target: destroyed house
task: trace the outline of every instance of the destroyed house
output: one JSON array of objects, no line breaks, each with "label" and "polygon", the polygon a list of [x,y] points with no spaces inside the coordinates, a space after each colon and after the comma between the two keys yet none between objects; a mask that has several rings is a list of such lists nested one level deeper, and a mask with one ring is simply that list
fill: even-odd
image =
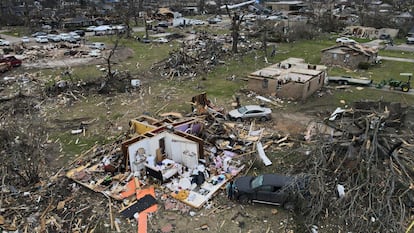
[{"label": "destroyed house", "polygon": [[158,134],[148,137],[141,138],[141,139],[128,145],[128,158],[131,170],[133,172],[143,173],[145,170],[145,174],[164,182],[171,178],[184,168],[195,169],[198,165],[201,150],[199,141],[195,140],[166,131],[165,131]]},{"label": "destroyed house", "polygon": [[[176,123],[171,124],[168,120],[159,121],[150,117],[142,116],[131,121],[131,125],[140,136],[138,136],[126,141],[122,145],[122,149],[126,158],[129,162],[130,168],[132,172],[142,174],[144,170],[146,174],[158,179],[162,182],[166,181],[178,172],[183,166],[192,170],[197,167],[199,159],[204,157],[203,140],[194,135],[201,131],[203,124],[192,118]],[[167,166],[155,166],[161,163]]]},{"label": "destroyed house", "polygon": [[321,63],[328,66],[338,66],[347,68],[352,69],[356,69],[362,63],[375,63],[377,59],[378,49],[376,48],[367,47],[360,45],[362,44],[346,44],[336,45],[322,50]]},{"label": "destroyed house", "polygon": [[[75,168],[69,171],[65,176],[88,188],[97,192],[101,192],[117,200],[122,199],[120,195],[125,189],[122,181],[129,180],[132,175],[136,177],[143,177],[145,173],[163,182],[177,174],[179,165],[188,166],[189,169],[198,166],[198,159],[203,158],[203,140],[188,133],[197,133],[201,128],[201,123],[192,118],[173,123],[168,120],[157,120],[153,118],[145,116],[141,116],[131,121],[131,127],[137,134],[130,139],[112,145],[110,150],[95,150],[92,158],[89,162],[81,163]],[[158,165],[165,163],[165,167],[158,167]],[[152,157],[154,161],[149,161]]]},{"label": "destroyed house", "polygon": [[378,29],[373,27],[355,26],[349,26],[345,28],[345,34],[350,35],[354,37],[362,38],[375,39],[379,38],[382,34],[390,35],[391,38],[395,38],[398,34],[399,33],[399,29],[387,28],[380,28]]},{"label": "destroyed house", "polygon": [[251,73],[248,77],[248,88],[260,94],[270,95],[274,95],[277,97],[296,100],[305,99],[321,88],[324,84],[326,73],[326,67],[318,65],[310,65],[304,62],[304,60],[299,58],[290,58],[281,62]]},{"label": "destroyed house", "polygon": [[265,7],[275,11],[297,11],[302,8],[306,6],[305,5],[303,1],[267,1],[265,2],[264,3]]},{"label": "destroyed house", "polygon": [[[213,152],[211,147],[204,148],[204,140],[196,136],[204,129],[205,122],[202,117],[190,118],[184,118],[174,121],[168,119],[160,120],[147,116],[141,116],[130,121],[130,125],[134,135],[128,139],[111,144],[104,147],[94,147],[89,158],[82,156],[74,163],[76,167],[67,172],[67,177],[90,189],[104,194],[117,200],[123,200],[135,192],[136,188],[141,188],[155,181],[163,185],[170,196],[194,208],[200,208],[218,191],[219,191],[230,178],[236,176],[244,167],[237,159],[236,154],[229,149],[223,153]],[[214,154],[214,163],[208,160]]]}]

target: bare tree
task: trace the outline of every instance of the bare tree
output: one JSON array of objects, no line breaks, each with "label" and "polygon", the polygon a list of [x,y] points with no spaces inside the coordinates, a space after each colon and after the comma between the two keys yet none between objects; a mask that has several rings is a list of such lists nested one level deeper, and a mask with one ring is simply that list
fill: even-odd
[{"label": "bare tree", "polygon": [[262,48],[265,55],[267,58],[267,47],[268,37],[269,31],[271,31],[273,27],[273,26],[269,24],[269,23],[262,19],[258,19],[260,20],[257,20],[257,24],[258,30],[261,35],[262,44]]},{"label": "bare tree", "polygon": [[231,26],[232,44],[232,52],[234,53],[238,53],[238,44],[240,33],[240,26],[243,20],[244,15],[241,15],[241,16],[236,12],[233,13],[233,16],[232,16],[228,7],[228,5],[226,5],[226,8],[228,15],[232,22]]},{"label": "bare tree", "polygon": [[203,14],[205,10],[205,0],[199,0],[199,9],[200,13],[202,13]]},{"label": "bare tree", "polygon": [[114,45],[110,52],[109,53],[108,57],[106,58],[107,68],[107,78],[111,79],[114,78],[114,73],[112,71],[112,62],[111,60],[115,52],[118,47],[121,36],[118,35],[115,40]]},{"label": "bare tree", "polygon": [[330,0],[324,1],[326,2],[312,1],[311,3],[313,7],[313,16],[311,22],[314,26],[324,32],[331,32],[335,31],[342,30],[344,24],[340,22],[338,18],[334,16],[333,12],[334,6],[334,1]]},{"label": "bare tree", "polygon": [[99,92],[101,93],[106,91],[108,83],[113,81],[116,77],[115,72],[113,72],[112,67],[112,63],[113,63],[112,59],[119,45],[122,35],[118,33],[114,42],[114,44],[107,57],[105,58],[107,66],[107,70],[105,78],[102,80],[101,85],[98,91]]},{"label": "bare tree", "polygon": [[133,0],[129,0],[125,1],[120,2],[122,3],[115,5],[117,6],[115,9],[117,16],[120,20],[125,25],[126,29],[126,37],[129,38],[131,37],[131,33],[132,29],[130,25],[131,20],[133,17],[136,10],[135,7],[135,1]]}]

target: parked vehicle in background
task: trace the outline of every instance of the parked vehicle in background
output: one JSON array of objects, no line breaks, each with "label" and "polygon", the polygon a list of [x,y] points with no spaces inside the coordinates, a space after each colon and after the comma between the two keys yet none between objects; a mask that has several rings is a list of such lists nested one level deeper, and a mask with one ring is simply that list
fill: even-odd
[{"label": "parked vehicle in background", "polygon": [[145,37],[141,38],[137,37],[137,40],[143,43],[151,43],[151,40]]},{"label": "parked vehicle in background", "polygon": [[39,36],[35,38],[35,41],[38,43],[48,43],[49,41],[47,36]]},{"label": "parked vehicle in background", "polygon": [[0,72],[3,73],[10,70],[11,68],[11,64],[8,62],[0,62]]},{"label": "parked vehicle in background", "polygon": [[105,48],[105,44],[101,42],[96,42],[92,43],[90,46],[89,44],[89,48],[93,49],[104,50]]},{"label": "parked vehicle in background", "polygon": [[414,37],[407,37],[406,44],[414,44]]},{"label": "parked vehicle in background", "polygon": [[66,39],[66,42],[73,43],[71,44],[75,44],[79,41],[73,37],[70,37]]},{"label": "parked vehicle in background", "polygon": [[74,39],[78,41],[81,39],[81,36],[79,35],[75,32],[70,32],[69,35]]},{"label": "parked vehicle in background", "polygon": [[169,42],[168,39],[160,37],[161,38],[157,38],[153,40],[153,42],[158,43],[168,43]]},{"label": "parked vehicle in background", "polygon": [[392,37],[388,34],[381,34],[379,37],[380,40],[390,40],[391,38]]},{"label": "parked vehicle in background", "polygon": [[94,57],[100,57],[101,55],[101,50],[97,49],[93,49],[95,50],[91,50],[88,54],[89,56]]},{"label": "parked vehicle in background", "polygon": [[36,32],[31,35],[32,37],[45,36],[48,34],[45,32],[43,32],[39,31],[41,32]]},{"label": "parked vehicle in background", "polygon": [[221,18],[215,17],[214,18],[210,18],[207,20],[209,24],[216,24],[222,21]]},{"label": "parked vehicle in background", "polygon": [[407,92],[410,91],[411,87],[411,81],[413,74],[414,73],[400,73],[401,78],[402,77],[406,77],[406,80],[400,80],[404,78],[402,78],[396,79],[392,78],[388,80],[383,80],[379,83],[376,84],[377,89],[378,88],[382,88],[387,85],[388,85],[389,89],[392,90],[399,90],[403,92]]},{"label": "parked vehicle in background", "polygon": [[93,30],[97,27],[95,26],[90,26],[85,29],[85,30],[89,32],[95,31]]},{"label": "parked vehicle in background", "polygon": [[228,118],[231,120],[241,121],[247,119],[256,118],[262,121],[270,120],[272,111],[270,108],[263,107],[258,105],[247,105],[241,107],[237,109],[231,110],[228,114]]},{"label": "parked vehicle in background", "polygon": [[74,32],[80,36],[82,37],[85,36],[85,31],[83,30],[75,30]]},{"label": "parked vehicle in background", "polygon": [[26,36],[25,36],[21,38],[21,41],[24,43],[29,43],[30,42],[30,38]]},{"label": "parked vehicle in background", "polygon": [[73,37],[68,33],[63,33],[59,34],[59,35],[62,41],[67,41],[71,39],[69,38]]},{"label": "parked vehicle in background", "polygon": [[21,66],[22,62],[19,58],[18,60],[15,56],[8,56],[6,57],[2,57],[4,58],[0,59],[0,63],[9,63],[12,67],[16,67]]},{"label": "parked vehicle in background", "polygon": [[61,37],[58,35],[52,34],[48,34],[50,35],[47,35],[48,40],[52,42],[59,42],[61,41]]},{"label": "parked vehicle in background", "polygon": [[162,22],[159,22],[157,26],[160,27],[168,28],[169,24],[169,23],[165,21],[160,21]]},{"label": "parked vehicle in background", "polygon": [[0,39],[0,46],[9,46],[10,44],[10,42],[6,40]]},{"label": "parked vehicle in background", "polygon": [[345,37],[341,37],[336,39],[336,43],[337,43],[349,44],[356,43],[356,41],[352,39]]}]

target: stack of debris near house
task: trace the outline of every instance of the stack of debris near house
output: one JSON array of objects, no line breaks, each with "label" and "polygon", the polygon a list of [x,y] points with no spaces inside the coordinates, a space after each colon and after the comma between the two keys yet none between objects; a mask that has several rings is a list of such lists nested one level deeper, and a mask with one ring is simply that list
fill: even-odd
[{"label": "stack of debris near house", "polygon": [[414,147],[413,131],[408,122],[412,121],[413,109],[403,106],[399,103],[393,103],[381,101],[361,101],[353,104],[352,108],[343,109],[338,107],[324,123],[312,124],[308,130],[306,140],[311,141],[315,144],[315,149],[310,152],[308,158],[296,168],[300,171],[307,170],[313,178],[313,184],[311,190],[312,197],[310,201],[308,211],[304,211],[306,222],[311,225],[317,221],[324,222],[328,220],[337,219],[337,225],[342,231],[363,232],[402,232],[412,215],[414,208],[414,194],[413,190],[414,178],[414,161],[412,154]]}]

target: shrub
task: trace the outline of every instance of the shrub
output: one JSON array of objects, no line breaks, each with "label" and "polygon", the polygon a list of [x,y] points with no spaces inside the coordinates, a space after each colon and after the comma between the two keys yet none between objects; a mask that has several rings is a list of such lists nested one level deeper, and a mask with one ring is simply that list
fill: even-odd
[{"label": "shrub", "polygon": [[372,65],[368,62],[361,62],[358,64],[358,68],[361,69],[365,70],[370,69],[368,68]]}]

